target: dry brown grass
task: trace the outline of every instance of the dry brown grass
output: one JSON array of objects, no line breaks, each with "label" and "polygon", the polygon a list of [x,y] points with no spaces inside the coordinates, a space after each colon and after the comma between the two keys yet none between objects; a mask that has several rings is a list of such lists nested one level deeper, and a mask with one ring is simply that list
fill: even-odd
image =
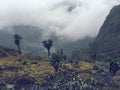
[{"label": "dry brown grass", "polygon": [[[21,62],[17,60],[24,57],[27,55],[22,55],[20,56],[12,56],[0,59],[0,67],[6,66],[4,67],[8,69],[5,69],[1,71],[0,72],[0,76],[3,78],[0,78],[0,79],[5,80],[9,79],[14,78],[15,75],[20,76],[24,76],[22,75],[28,74],[28,76],[30,76],[36,80],[38,82],[40,82],[44,79],[42,78],[46,76],[50,73],[54,73],[54,69],[50,64],[50,62],[46,59],[47,60],[42,59],[44,60],[32,60],[37,62],[37,64],[31,64],[32,61],[28,59],[26,59],[27,64],[23,65],[22,63],[22,59]],[[10,68],[11,66],[15,68],[19,68],[15,70],[8,70],[9,66]]]}]

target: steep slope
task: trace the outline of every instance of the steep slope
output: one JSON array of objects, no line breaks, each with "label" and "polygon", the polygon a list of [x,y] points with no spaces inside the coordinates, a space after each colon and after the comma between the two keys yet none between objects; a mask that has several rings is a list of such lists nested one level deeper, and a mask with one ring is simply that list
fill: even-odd
[{"label": "steep slope", "polygon": [[114,59],[120,58],[120,47],[119,49],[120,45],[120,5],[113,7],[110,12],[101,28],[98,35],[95,40],[93,44],[92,45],[91,49],[92,53],[94,56],[95,57],[99,59],[103,59],[108,60],[115,58]]}]

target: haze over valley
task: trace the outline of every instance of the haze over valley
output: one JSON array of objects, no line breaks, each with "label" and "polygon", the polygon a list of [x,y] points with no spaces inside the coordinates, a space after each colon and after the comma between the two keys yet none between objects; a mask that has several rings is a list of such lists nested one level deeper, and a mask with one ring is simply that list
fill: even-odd
[{"label": "haze over valley", "polygon": [[76,48],[87,48],[89,47],[89,43],[92,42],[98,33],[99,30],[110,10],[113,6],[119,4],[120,0],[98,0],[97,2],[94,0],[87,0],[89,1],[81,0],[73,0],[75,1],[69,0],[47,0],[43,1],[35,0],[26,0],[25,2],[22,0],[14,0],[8,1],[10,0],[5,0],[0,3],[0,37],[4,40],[0,41],[0,45],[7,46],[12,48],[16,48],[13,42],[13,37],[14,33],[21,34],[23,38],[21,46],[23,50],[23,51],[36,54],[40,54],[40,53],[45,51],[43,46],[41,42],[44,40],[49,39],[53,39],[55,45],[52,49],[53,52],[59,48],[63,48],[68,52]]}]

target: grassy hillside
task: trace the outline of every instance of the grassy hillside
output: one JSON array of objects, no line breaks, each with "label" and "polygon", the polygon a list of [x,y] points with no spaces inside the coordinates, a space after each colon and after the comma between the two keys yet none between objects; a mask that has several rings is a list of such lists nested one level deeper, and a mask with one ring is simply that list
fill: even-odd
[{"label": "grassy hillside", "polygon": [[[14,53],[9,53],[11,52],[18,52],[13,50],[12,51],[8,51],[11,50],[11,49],[3,48],[1,47],[0,55],[4,51],[4,57],[2,57],[0,56],[0,82],[5,82],[5,84],[15,84],[20,78],[24,77],[28,77],[32,79],[35,83],[41,85],[39,86],[47,88],[42,90],[46,90],[88,90],[119,90],[120,88],[120,69],[113,77],[109,72],[109,62],[99,61],[97,61],[97,60],[93,62],[88,60],[88,61],[81,60],[82,58],[77,62],[77,64],[68,60],[61,61],[59,65],[59,68],[57,72],[56,73],[53,67],[52,67],[48,58],[36,56],[32,56],[28,54],[23,54],[19,55],[19,54],[14,55]],[[6,52],[7,51],[9,52]]]},{"label": "grassy hillside", "polygon": [[17,56],[11,56],[3,58],[0,59],[0,81],[5,81],[7,83],[14,83],[16,80],[17,79],[22,76],[26,75],[30,77],[35,79],[36,82],[41,82],[45,76],[46,76],[50,73],[54,73],[54,70],[52,66],[51,66],[49,61],[47,60],[49,59],[43,58],[38,57],[40,58],[38,58],[32,57],[28,55],[24,54]]},{"label": "grassy hillside", "polygon": [[[22,54],[22,55],[15,56],[11,56],[2,58],[0,58],[0,81],[5,81],[7,83],[13,83],[17,80],[16,79],[22,76],[26,75],[30,77],[35,79],[35,81],[40,83],[41,81],[42,83],[43,78],[48,75],[50,74],[54,74],[55,73],[54,68],[50,65],[50,61],[46,58],[37,57],[33,57],[26,54]],[[92,64],[85,62],[80,62],[80,67],[78,68],[75,67],[73,63],[66,62],[62,62],[62,66],[63,65],[71,69],[80,70],[92,69]]]}]

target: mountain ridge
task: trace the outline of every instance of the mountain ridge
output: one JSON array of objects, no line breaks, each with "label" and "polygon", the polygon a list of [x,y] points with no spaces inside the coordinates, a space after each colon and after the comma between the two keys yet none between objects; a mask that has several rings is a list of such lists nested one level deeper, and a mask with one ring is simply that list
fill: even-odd
[{"label": "mountain ridge", "polygon": [[120,11],[119,13],[120,9],[120,5],[113,7],[110,12],[106,18],[106,19],[103,24],[97,36],[92,44],[91,50],[92,52],[96,57],[96,58],[100,59],[109,60],[113,59],[117,58],[116,59],[120,57],[119,53],[120,51],[119,46],[120,48],[120,40],[119,42],[120,38]]}]

